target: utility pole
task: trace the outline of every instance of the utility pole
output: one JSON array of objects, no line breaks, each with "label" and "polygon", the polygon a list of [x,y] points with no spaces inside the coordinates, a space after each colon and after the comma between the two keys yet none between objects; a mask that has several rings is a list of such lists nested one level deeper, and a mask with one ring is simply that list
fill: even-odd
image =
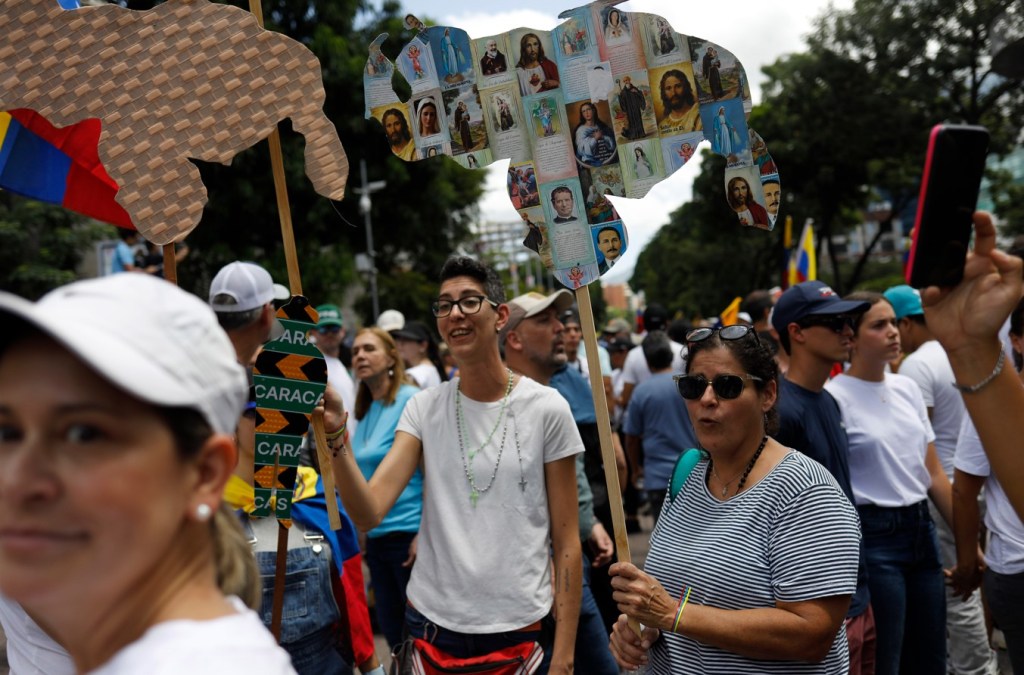
[{"label": "utility pole", "polygon": [[376,254],[374,246],[371,212],[371,194],[386,188],[386,181],[367,182],[367,169],[365,160],[360,160],[361,187],[353,189],[355,193],[360,195],[359,208],[364,217],[364,221],[367,243],[367,256],[369,260],[369,278],[372,301],[373,323],[375,323],[380,313],[377,280]]}]

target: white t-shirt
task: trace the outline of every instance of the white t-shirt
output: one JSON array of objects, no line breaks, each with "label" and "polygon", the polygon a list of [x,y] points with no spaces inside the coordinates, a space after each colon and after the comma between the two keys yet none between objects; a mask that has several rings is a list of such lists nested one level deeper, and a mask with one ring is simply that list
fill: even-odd
[{"label": "white t-shirt", "polygon": [[913,380],[902,375],[886,373],[882,382],[870,382],[842,373],[824,385],[839,405],[849,442],[849,462],[851,485],[857,505],[871,504],[883,507],[899,507],[911,505],[927,499],[931,481],[925,463],[927,446],[935,437],[920,390]]},{"label": "white t-shirt", "polygon": [[976,429],[970,417],[964,415],[955,454],[955,467],[961,471],[976,476],[985,477],[986,510],[984,520],[991,535],[985,558],[989,567],[998,574],[1013,575],[1024,572],[1024,525],[1009,501],[1003,488],[993,473]]},{"label": "white t-shirt", "polygon": [[[638,385],[650,377],[651,373],[641,346],[628,351],[623,368],[623,382],[627,384]],[[672,372],[676,374],[684,373],[686,360],[683,345],[674,341],[670,341],[673,353]]]},{"label": "white t-shirt", "polygon": [[224,617],[207,621],[177,620],[156,624],[147,630],[141,638],[121,650],[107,663],[92,671],[89,675],[179,675],[183,673],[190,675],[295,675],[289,654],[279,646],[254,612],[247,609],[237,597],[230,597],[230,601],[238,613]]},{"label": "white t-shirt", "polygon": [[[328,383],[340,394],[346,411],[355,411],[356,388],[352,378],[342,362],[337,358],[325,355],[324,356],[328,371]],[[353,439],[358,423],[354,414],[350,414],[347,424],[349,437]]]},{"label": "white t-shirt", "polygon": [[76,670],[70,655],[32,620],[19,604],[0,594],[0,620],[7,643],[7,658],[13,675],[74,675]]},{"label": "white t-shirt", "polygon": [[413,379],[420,389],[427,389],[441,384],[440,376],[435,366],[431,363],[424,363],[406,369],[406,374]]},{"label": "white t-shirt", "polygon": [[931,421],[935,435],[935,444],[937,455],[948,477],[952,480],[953,474],[953,461],[965,408],[961,394],[952,385],[955,380],[951,365],[945,351],[937,340],[930,340],[922,345],[914,352],[906,357],[899,369],[900,374],[909,377],[916,382],[921,391],[926,407],[933,408]]},{"label": "white t-shirt", "polygon": [[397,428],[421,440],[423,448],[424,501],[417,556],[406,593],[412,605],[433,622],[451,630],[467,633],[493,633],[518,629],[547,615],[552,603],[550,564],[550,521],[543,464],[583,452],[583,445],[566,400],[556,391],[523,376],[510,394],[505,421],[496,429],[492,441],[477,453],[471,463],[476,487],[485,488],[494,476],[493,482],[473,506],[463,458],[479,449],[497,422],[503,401],[483,403],[461,396],[465,455],[460,449],[455,413],[456,379],[416,394],[407,404]]}]

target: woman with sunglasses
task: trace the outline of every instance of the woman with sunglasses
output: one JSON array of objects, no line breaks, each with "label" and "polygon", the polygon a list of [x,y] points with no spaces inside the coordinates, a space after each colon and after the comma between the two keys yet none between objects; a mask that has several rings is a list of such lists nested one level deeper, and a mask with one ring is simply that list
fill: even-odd
[{"label": "woman with sunglasses", "polygon": [[[623,615],[615,625],[610,646],[620,665],[631,669],[648,662],[652,673],[846,673],[848,658],[843,620],[856,584],[859,534],[855,511],[827,470],[800,453],[783,447],[768,436],[776,421],[777,368],[771,355],[749,326],[730,326],[722,329],[698,328],[687,334],[689,353],[686,374],[676,378],[703,454],[675,496],[666,505],[652,535],[644,572],[625,562],[612,566],[614,597]],[[627,617],[645,626],[639,638],[627,624]]]},{"label": "woman with sunglasses", "polygon": [[[408,401],[420,389],[407,383],[403,361],[395,341],[389,333],[376,326],[360,330],[353,343],[352,362],[355,375],[359,379],[354,414],[359,423],[352,441],[353,451],[361,472],[368,481],[394,443],[397,425]],[[366,558],[375,597],[375,610],[380,627],[391,648],[401,642],[407,601],[406,590],[416,556],[416,539],[419,531],[423,504],[423,476],[417,469],[393,506],[378,526],[367,533]]]},{"label": "woman with sunglasses", "polygon": [[900,337],[892,305],[880,293],[856,292],[846,299],[871,302],[869,309],[855,318],[849,369],[825,385],[837,401],[849,439],[849,464],[852,488],[863,531],[870,593],[876,621],[876,668],[879,675],[895,674],[908,667],[919,673],[946,673],[946,630],[943,576],[934,524],[926,500],[931,497],[943,518],[951,524],[951,486],[940,464],[933,444],[935,437],[920,390],[911,378],[887,372],[886,366],[900,354]]}]

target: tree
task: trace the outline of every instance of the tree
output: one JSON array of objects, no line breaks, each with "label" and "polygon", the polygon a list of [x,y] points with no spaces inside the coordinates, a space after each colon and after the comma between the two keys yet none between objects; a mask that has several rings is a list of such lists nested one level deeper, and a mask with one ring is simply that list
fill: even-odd
[{"label": "tree", "polygon": [[766,288],[777,284],[782,260],[781,241],[763,230],[738,226],[735,214],[727,205],[723,180],[725,159],[704,149],[700,175],[694,181],[693,199],[672,213],[669,222],[661,228],[640,254],[630,285],[635,290],[644,292],[648,302],[658,302],[672,311],[682,311],[687,315],[716,316],[736,297],[758,288]]},{"label": "tree", "polygon": [[5,192],[0,192],[0,288],[34,301],[55,287],[74,281],[77,277],[76,270],[84,254],[94,242],[110,236],[112,227],[95,224],[80,216],[59,207],[27,199]]},{"label": "tree", "polygon": [[892,204],[891,213],[848,278],[835,281],[838,291],[858,285],[868,256],[890,224],[916,199],[929,129],[940,121],[986,125],[992,133],[991,152],[1002,156],[1021,142],[1019,121],[1024,112],[1024,88],[1019,81],[1006,80],[989,71],[989,25],[1013,0],[856,0],[851,10],[831,10],[818,21],[817,31],[808,40],[808,52],[785,57],[764,70],[768,78],[763,105],[754,111],[751,124],[766,138],[782,172],[784,190],[795,198],[790,213],[813,218],[824,237],[830,238],[859,220],[857,211],[883,196]]}]

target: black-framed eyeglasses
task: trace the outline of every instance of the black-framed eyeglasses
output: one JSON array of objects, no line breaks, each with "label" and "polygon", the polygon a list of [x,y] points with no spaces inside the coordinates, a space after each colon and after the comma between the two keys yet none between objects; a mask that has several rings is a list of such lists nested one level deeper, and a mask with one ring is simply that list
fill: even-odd
[{"label": "black-framed eyeglasses", "polygon": [[852,330],[854,325],[854,317],[849,315],[840,314],[836,315],[809,315],[796,322],[801,328],[818,327],[824,327],[836,333],[842,333],[844,329],[848,327]]},{"label": "black-framed eyeglasses", "polygon": [[760,339],[753,327],[745,324],[735,324],[733,325],[716,328],[705,327],[693,329],[687,333],[686,338],[687,343],[697,343],[708,339],[717,333],[722,340],[738,340],[752,334],[760,345]]},{"label": "black-framed eyeglasses", "polygon": [[745,380],[761,382],[762,378],[748,374],[740,375],[722,374],[715,377],[710,381],[702,375],[677,375],[673,377],[680,395],[686,400],[698,400],[703,396],[709,384],[718,398],[725,400],[734,399],[740,396],[745,386]]},{"label": "black-framed eyeglasses", "polygon": [[318,333],[325,334],[332,334],[339,333],[342,329],[342,327],[337,325],[328,325],[324,326],[318,326],[316,329]]},{"label": "black-framed eyeglasses", "polygon": [[500,305],[483,295],[473,295],[463,297],[457,300],[439,300],[432,303],[431,308],[433,315],[438,318],[442,318],[448,316],[454,307],[458,307],[463,315],[470,315],[478,313],[485,302],[496,308]]}]

